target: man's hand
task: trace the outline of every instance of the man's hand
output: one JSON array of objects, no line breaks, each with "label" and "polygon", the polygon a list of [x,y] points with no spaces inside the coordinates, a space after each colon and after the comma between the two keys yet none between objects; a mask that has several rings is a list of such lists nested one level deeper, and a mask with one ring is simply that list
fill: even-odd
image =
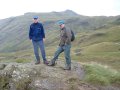
[{"label": "man's hand", "polygon": [[32,39],[29,40],[32,42]]},{"label": "man's hand", "polygon": [[45,42],[45,38],[43,38],[44,43]]}]

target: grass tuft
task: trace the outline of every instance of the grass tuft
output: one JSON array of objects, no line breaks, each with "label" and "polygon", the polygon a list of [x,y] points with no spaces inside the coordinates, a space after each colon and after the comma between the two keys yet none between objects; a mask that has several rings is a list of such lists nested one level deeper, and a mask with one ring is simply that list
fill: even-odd
[{"label": "grass tuft", "polygon": [[97,84],[101,85],[105,85],[116,84],[120,84],[120,73],[116,71],[111,69],[108,67],[103,66],[98,64],[84,64],[85,72],[86,72],[85,81],[90,82],[88,83],[99,85]]}]

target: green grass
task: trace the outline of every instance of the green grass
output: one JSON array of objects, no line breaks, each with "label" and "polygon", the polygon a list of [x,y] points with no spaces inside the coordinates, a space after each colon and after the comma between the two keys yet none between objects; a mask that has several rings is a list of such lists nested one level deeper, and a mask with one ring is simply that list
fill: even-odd
[{"label": "green grass", "polygon": [[8,86],[10,79],[8,76],[0,75],[0,90],[8,90],[9,88],[9,84]]},{"label": "green grass", "polygon": [[17,90],[35,90],[31,88],[30,87],[30,83],[33,81],[29,78],[24,78],[20,80],[16,82],[15,81],[15,86]]},{"label": "green grass", "polygon": [[83,47],[93,45],[95,44],[96,45],[100,43],[104,43],[105,42],[117,44],[118,43],[119,44],[120,40],[120,36],[119,32],[120,34],[119,26],[112,26],[114,27],[110,27],[106,29],[102,28],[104,29],[99,29],[95,31],[83,32],[77,33],[76,37],[76,41],[74,42],[77,48],[78,47]]},{"label": "green grass", "polygon": [[5,62],[9,63],[12,62],[23,63],[27,63],[32,61],[36,58],[34,58],[34,54],[32,50],[26,51],[28,50],[24,50],[24,51],[13,52],[9,53],[0,53],[0,58],[1,56],[0,61],[1,62]]},{"label": "green grass", "polygon": [[96,52],[94,53],[103,52],[116,52],[120,51],[120,45],[118,43],[110,42],[100,42],[102,43],[97,43],[92,45],[86,46],[88,47],[83,47],[83,52],[87,53],[91,53]]},{"label": "green grass", "polygon": [[72,60],[79,61],[77,62],[82,62],[87,63],[85,62],[89,63],[92,62],[101,63],[101,64],[110,66],[110,67],[119,71],[120,71],[120,57],[119,55],[118,57],[119,53],[117,53],[113,55],[111,53],[109,54],[107,53],[103,55],[101,54],[97,54],[93,53],[95,54],[82,54],[78,56],[74,55],[71,56]]},{"label": "green grass", "polygon": [[112,26],[114,27],[105,28],[107,29],[103,28],[95,31],[86,32],[82,32],[77,34],[76,40],[72,45],[71,56],[72,60],[75,60],[81,62],[94,62],[101,63],[101,64],[110,66],[110,67],[120,71],[120,36],[119,32],[120,34],[119,26]]},{"label": "green grass", "polygon": [[27,63],[31,62],[31,60],[19,58],[20,59],[16,59],[15,62],[20,63]]},{"label": "green grass", "polygon": [[84,68],[85,68],[86,75],[84,80],[92,84],[97,85],[107,85],[118,84],[119,86],[120,82],[120,73],[115,70],[109,68],[109,67],[97,64],[84,64]]}]

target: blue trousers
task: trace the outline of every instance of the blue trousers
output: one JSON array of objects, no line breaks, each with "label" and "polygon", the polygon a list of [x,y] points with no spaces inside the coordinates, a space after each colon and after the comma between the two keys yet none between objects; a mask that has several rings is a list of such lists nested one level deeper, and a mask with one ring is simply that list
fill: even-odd
[{"label": "blue trousers", "polygon": [[63,46],[59,46],[57,50],[54,55],[54,58],[52,59],[54,63],[58,58],[58,57],[60,54],[61,53],[64,51],[65,58],[66,62],[67,65],[71,65],[71,61],[70,52],[71,45],[67,45]]},{"label": "blue trousers", "polygon": [[46,55],[45,51],[44,44],[43,40],[37,41],[32,40],[33,45],[34,49],[34,53],[37,61],[40,61],[39,51],[39,47],[41,52],[43,60],[44,61],[46,61]]}]

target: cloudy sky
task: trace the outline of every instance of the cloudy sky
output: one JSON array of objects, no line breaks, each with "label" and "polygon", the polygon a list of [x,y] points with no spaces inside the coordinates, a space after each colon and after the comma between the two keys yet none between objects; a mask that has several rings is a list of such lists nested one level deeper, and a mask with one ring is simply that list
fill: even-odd
[{"label": "cloudy sky", "polygon": [[120,0],[1,0],[0,3],[0,19],[7,18],[13,16],[23,15],[24,13],[29,12],[44,12],[59,11],[63,11],[67,9],[73,10],[74,11],[79,14],[83,15],[92,16],[101,16],[99,15],[111,16],[120,15]]}]

